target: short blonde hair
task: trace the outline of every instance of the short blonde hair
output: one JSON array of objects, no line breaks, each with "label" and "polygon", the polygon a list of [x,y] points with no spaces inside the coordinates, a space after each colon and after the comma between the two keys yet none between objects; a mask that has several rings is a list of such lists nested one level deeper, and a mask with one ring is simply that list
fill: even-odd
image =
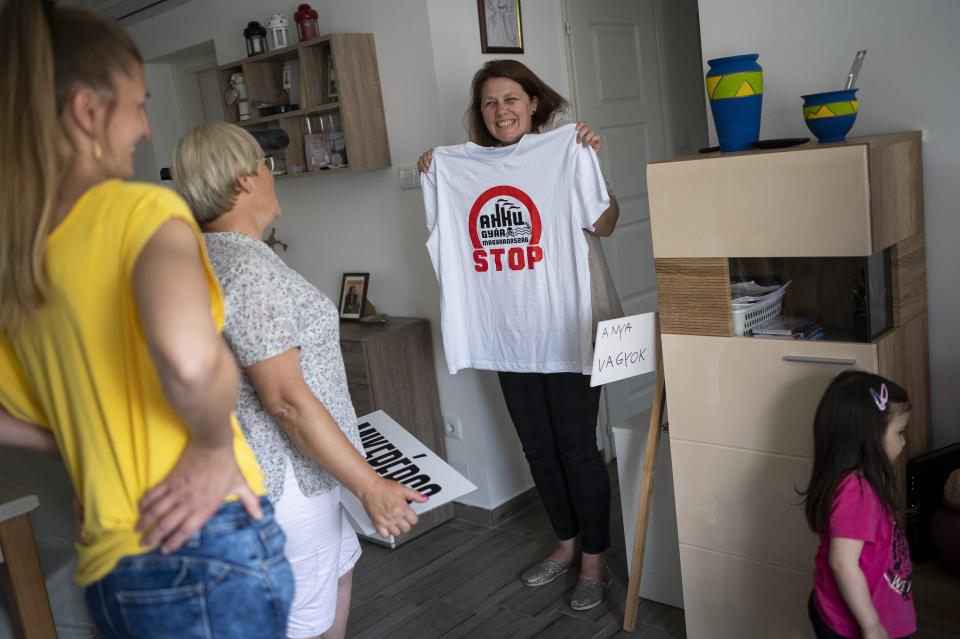
[{"label": "short blonde hair", "polygon": [[197,221],[201,226],[216,219],[233,208],[240,191],[237,179],[257,174],[257,164],[265,154],[252,135],[238,126],[222,122],[201,124],[187,132],[177,143],[173,151],[172,174],[177,187],[190,206]]}]

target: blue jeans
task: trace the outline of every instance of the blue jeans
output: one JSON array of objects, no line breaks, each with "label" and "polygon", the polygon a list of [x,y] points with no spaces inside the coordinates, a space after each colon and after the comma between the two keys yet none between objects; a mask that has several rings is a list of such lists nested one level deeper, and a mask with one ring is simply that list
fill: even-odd
[{"label": "blue jeans", "polygon": [[276,522],[269,500],[262,498],[263,517],[259,522],[250,517],[238,501],[226,504],[176,552],[165,556],[157,549],[145,554],[122,558],[107,576],[86,588],[85,595],[93,619],[104,639],[163,637],[182,639],[249,636],[284,638],[294,587],[292,572],[284,554],[285,536]]}]

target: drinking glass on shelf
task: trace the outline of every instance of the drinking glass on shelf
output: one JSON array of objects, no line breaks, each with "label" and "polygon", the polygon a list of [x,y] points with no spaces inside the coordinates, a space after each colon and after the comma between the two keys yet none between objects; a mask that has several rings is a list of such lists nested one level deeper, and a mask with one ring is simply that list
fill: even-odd
[{"label": "drinking glass on shelf", "polygon": [[345,147],[345,139],[341,123],[341,115],[339,111],[330,111],[321,115],[321,129],[324,134],[330,156],[330,167],[341,167],[346,165],[347,161]]},{"label": "drinking glass on shelf", "polygon": [[313,127],[311,123],[312,118],[308,117],[305,122],[307,133],[304,137],[306,163],[310,171],[318,171],[329,167],[330,163],[330,156],[326,134],[322,132],[322,125],[320,133],[313,133]]}]

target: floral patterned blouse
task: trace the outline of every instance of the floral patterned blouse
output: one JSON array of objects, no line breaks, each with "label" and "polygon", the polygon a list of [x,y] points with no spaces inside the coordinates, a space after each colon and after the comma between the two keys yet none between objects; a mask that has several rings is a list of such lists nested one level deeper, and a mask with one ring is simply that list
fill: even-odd
[{"label": "floral patterned blouse", "polygon": [[[222,287],[226,306],[225,336],[242,369],[299,346],[302,374],[310,390],[320,400],[354,446],[362,451],[355,412],[349,395],[339,340],[339,314],[334,303],[298,273],[289,267],[264,243],[241,233],[220,232],[204,234],[210,259]],[[242,381],[236,408],[239,423],[263,470],[270,499],[276,502],[282,494],[287,459],[291,460],[300,490],[307,496],[315,496],[338,486],[338,481],[301,452],[286,436],[279,425],[262,405],[248,376],[242,370]]]}]

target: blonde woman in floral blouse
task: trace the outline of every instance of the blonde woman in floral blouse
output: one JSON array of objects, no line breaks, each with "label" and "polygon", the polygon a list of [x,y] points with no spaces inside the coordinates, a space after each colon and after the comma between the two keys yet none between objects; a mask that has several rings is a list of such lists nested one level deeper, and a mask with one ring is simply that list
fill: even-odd
[{"label": "blonde woman in floral blouse", "polygon": [[235,125],[216,123],[199,126],[186,134],[174,150],[173,177],[203,230],[210,259],[223,290],[227,311],[224,333],[242,369],[242,383],[236,409],[240,424],[264,471],[269,495],[276,505],[276,518],[288,536],[286,551],[294,572],[296,587],[287,633],[290,638],[344,637],[349,608],[352,569],[361,552],[357,538],[340,510],[340,484],[358,496],[382,536],[407,532],[417,519],[407,502],[427,499],[406,486],[381,478],[364,460],[339,345],[339,315],[332,301],[284,262],[259,238],[282,212],[275,193],[273,175],[260,147],[251,135]]}]

